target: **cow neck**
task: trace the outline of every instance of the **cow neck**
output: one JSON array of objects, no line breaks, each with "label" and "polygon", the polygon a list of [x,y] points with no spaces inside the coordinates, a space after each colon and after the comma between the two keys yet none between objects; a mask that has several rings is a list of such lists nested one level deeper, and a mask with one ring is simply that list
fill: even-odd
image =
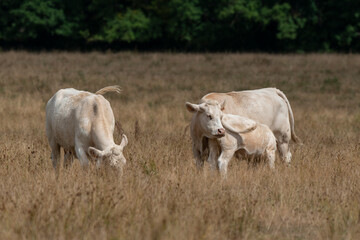
[{"label": "cow neck", "polygon": [[205,136],[204,132],[205,132],[203,127],[202,127],[198,118],[199,118],[199,113],[196,113],[195,117],[194,126],[195,124],[194,129],[196,131],[196,135],[201,136],[199,137],[203,137]]}]

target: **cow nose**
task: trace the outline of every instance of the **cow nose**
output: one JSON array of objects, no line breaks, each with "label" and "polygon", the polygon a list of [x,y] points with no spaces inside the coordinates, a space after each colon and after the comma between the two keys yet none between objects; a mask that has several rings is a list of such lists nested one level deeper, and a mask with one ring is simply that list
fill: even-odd
[{"label": "cow nose", "polygon": [[218,131],[219,136],[220,135],[224,135],[225,133],[225,129],[223,128],[219,128]]}]

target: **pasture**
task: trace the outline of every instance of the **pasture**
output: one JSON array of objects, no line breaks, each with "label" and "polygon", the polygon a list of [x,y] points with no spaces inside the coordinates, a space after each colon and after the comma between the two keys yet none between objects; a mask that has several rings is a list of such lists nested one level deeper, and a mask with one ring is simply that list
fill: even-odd
[{"label": "pasture", "polygon": [[[317,54],[299,55],[225,54],[116,53],[45,53],[5,52],[0,55],[0,239],[360,239],[360,55]],[[292,166],[288,168],[277,155],[275,171],[271,171],[266,163],[253,164],[233,158],[229,165],[227,179],[222,180],[219,174],[208,169],[207,163],[202,171],[197,171],[193,161],[189,132],[183,131],[192,118],[185,108],[185,101],[197,102],[205,93],[262,88],[270,86],[280,88],[290,101],[295,116],[295,131],[305,145],[291,144]],[[83,172],[77,159],[69,169],[60,168],[59,178],[55,177],[50,158],[50,152],[45,133],[45,106],[48,99],[60,88],[72,87],[93,92],[105,86],[119,84],[123,91],[121,95],[110,93],[104,96],[111,102],[115,117],[120,123],[130,142],[123,152],[128,161],[122,177],[110,169],[97,169],[93,167]],[[116,143],[120,142],[120,131],[115,131]]]}]

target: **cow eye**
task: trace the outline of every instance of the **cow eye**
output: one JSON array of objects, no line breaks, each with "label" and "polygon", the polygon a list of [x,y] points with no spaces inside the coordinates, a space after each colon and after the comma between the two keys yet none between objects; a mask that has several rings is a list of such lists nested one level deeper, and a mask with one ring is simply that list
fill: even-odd
[{"label": "cow eye", "polygon": [[210,115],[208,115],[208,117],[211,121],[213,117]]}]

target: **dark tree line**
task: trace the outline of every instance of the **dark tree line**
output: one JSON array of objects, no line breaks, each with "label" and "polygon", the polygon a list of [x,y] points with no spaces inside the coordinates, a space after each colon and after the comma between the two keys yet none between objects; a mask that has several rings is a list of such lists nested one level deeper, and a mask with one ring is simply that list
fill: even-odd
[{"label": "dark tree line", "polygon": [[58,49],[109,48],[120,49],[125,48],[181,50],[190,51],[335,51],[353,52],[360,51],[360,0],[263,0],[125,0],[121,1],[111,0],[0,0],[0,43],[3,48],[41,48]]}]

